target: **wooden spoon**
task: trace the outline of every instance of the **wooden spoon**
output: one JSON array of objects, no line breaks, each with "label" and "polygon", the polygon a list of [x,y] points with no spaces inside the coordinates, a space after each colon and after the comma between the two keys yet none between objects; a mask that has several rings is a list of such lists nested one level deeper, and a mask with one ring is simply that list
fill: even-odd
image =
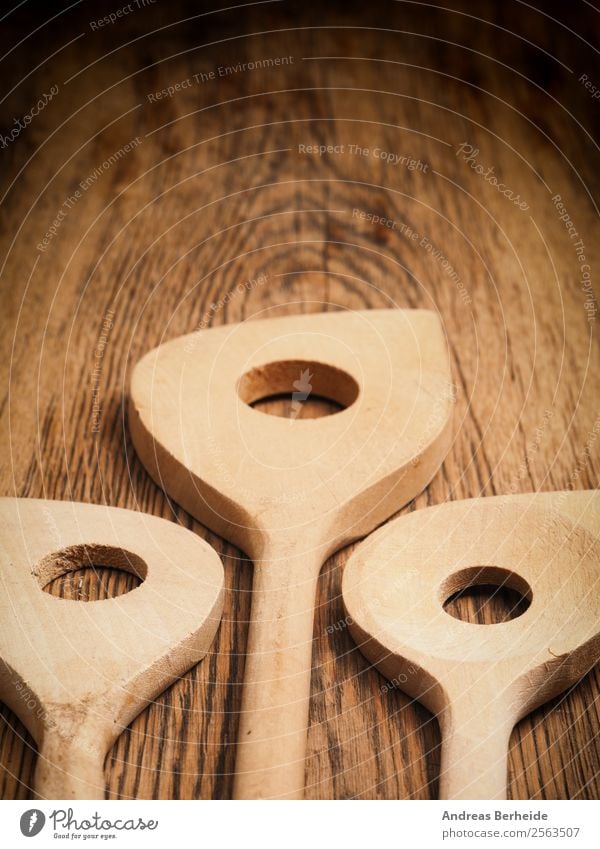
[{"label": "wooden spoon", "polygon": [[[0,499],[0,575],[2,580],[0,646],[0,695],[36,739],[40,749],[33,788],[39,797],[53,799],[104,798],[104,759],[118,735],[149,702],[206,654],[218,627],[223,607],[223,569],[217,553],[196,535],[168,521],[128,510],[80,503],[4,498]],[[107,600],[84,602],[57,598],[43,591],[43,587],[63,574],[91,565],[116,567],[138,575],[144,582],[128,594]]]},{"label": "wooden spoon", "polygon": [[[442,734],[440,799],[506,799],[508,743],[513,726],[523,716],[577,682],[600,657],[600,493],[585,491],[520,495],[453,502],[406,515],[385,526],[357,548],[345,568],[342,592],[351,632],[361,651],[387,678],[438,716]],[[514,588],[531,603],[519,618],[493,625],[473,624],[455,619],[442,608],[447,598],[467,587],[481,584]]]},{"label": "wooden spoon", "polygon": [[[449,446],[452,391],[445,340],[437,315],[427,311],[381,310],[296,316],[254,321],[203,331],[168,342],[145,356],[133,371],[129,422],[136,451],[155,481],[194,516],[248,553],[255,565],[252,608],[238,744],[234,793],[236,798],[300,798],[303,794],[314,609],[318,573],[326,557],[343,545],[364,535],[422,490],[439,467]],[[346,409],[321,419],[283,419],[251,408],[262,397],[290,393],[297,408],[311,394],[335,400]]]}]

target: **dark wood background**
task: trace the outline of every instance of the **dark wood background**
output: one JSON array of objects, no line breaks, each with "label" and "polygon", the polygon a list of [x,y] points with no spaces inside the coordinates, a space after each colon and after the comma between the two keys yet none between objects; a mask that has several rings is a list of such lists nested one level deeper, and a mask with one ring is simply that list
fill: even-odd
[{"label": "dark wood background", "polygon": [[[119,738],[105,765],[108,797],[229,798],[231,791],[252,571],[243,555],[192,520],[153,484],[131,450],[122,404],[133,362],[153,346],[197,327],[209,310],[212,325],[269,315],[369,307],[430,307],[439,311],[447,331],[458,392],[454,443],[440,473],[406,511],[460,498],[526,491],[592,488],[598,484],[598,318],[591,295],[584,293],[575,248],[551,198],[559,193],[583,242],[593,278],[598,268],[598,134],[600,105],[580,75],[600,87],[599,14],[591,4],[466,3],[377,2],[353,4],[264,3],[218,13],[212,5],[157,1],[97,30],[89,25],[124,3],[25,4],[2,21],[1,125],[3,139],[54,84],[58,93],[0,153],[2,328],[2,494],[98,502],[142,510],[180,522],[215,545],[225,564],[227,588],[224,618],[211,654],[145,710]],[[314,632],[314,665],[306,779],[308,798],[431,798],[437,791],[439,733],[434,718],[398,690],[380,693],[384,681],[356,650],[347,631],[328,628],[342,618],[340,579],[349,551],[342,551],[323,567]],[[513,798],[590,798],[599,795],[598,672],[594,670],[575,688],[525,719],[513,730],[508,793]],[[29,796],[36,748],[17,718],[4,708],[0,725],[0,792],[4,799]],[[153,103],[147,95],[220,66],[292,56],[290,64],[233,73],[195,84]],[[121,578],[88,572],[50,588],[73,598],[116,593]],[[456,153],[463,142],[478,150],[477,159],[528,205],[522,211]],[[377,158],[375,148],[419,159],[428,169],[412,170]],[[93,370],[99,364],[100,429],[92,432]],[[305,144],[344,145],[346,151],[318,156],[298,152]],[[394,229],[353,217],[354,208],[391,219]],[[235,285],[264,273],[269,280],[241,297]],[[62,208],[64,215],[44,252],[37,247]],[[100,357],[96,357],[107,312],[115,314]],[[473,597],[457,602],[466,617],[483,600]],[[109,158],[138,136],[141,141],[111,163]],[[350,144],[370,149],[367,156],[349,152]],[[91,174],[90,187],[67,202]],[[440,255],[419,245],[424,235]],[[509,601],[496,598],[496,616]],[[412,242],[402,224],[420,234]]]}]

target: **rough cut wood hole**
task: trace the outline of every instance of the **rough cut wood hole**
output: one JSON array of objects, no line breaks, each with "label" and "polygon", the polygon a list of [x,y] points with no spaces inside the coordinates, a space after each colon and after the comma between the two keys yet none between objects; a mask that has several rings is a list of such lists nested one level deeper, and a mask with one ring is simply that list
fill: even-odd
[{"label": "rough cut wood hole", "polygon": [[[253,368],[244,374],[238,383],[238,394],[245,403],[265,413],[290,418],[316,418],[342,411],[352,405],[359,395],[359,387],[356,381],[350,374],[327,363],[302,360],[285,360],[269,363],[260,367]],[[312,410],[312,414],[307,414],[307,406]]]},{"label": "rough cut wood hole", "polygon": [[43,587],[43,591],[58,598],[85,602],[104,600],[118,597],[126,594],[137,588],[142,582],[141,578],[122,569],[100,566],[94,564],[57,576]]}]

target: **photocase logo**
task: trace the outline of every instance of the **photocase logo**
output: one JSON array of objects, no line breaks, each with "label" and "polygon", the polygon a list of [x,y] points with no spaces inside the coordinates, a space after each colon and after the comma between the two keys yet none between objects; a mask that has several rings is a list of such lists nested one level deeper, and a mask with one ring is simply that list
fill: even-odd
[{"label": "photocase logo", "polygon": [[313,376],[308,369],[306,369],[301,371],[300,378],[292,383],[293,387],[296,391],[292,392],[292,418],[296,418],[299,414],[302,406],[302,402],[307,400],[312,390],[312,385],[310,382]]},{"label": "photocase logo", "polygon": [[35,836],[41,832],[45,824],[45,815],[40,809],[30,809],[23,813],[20,820],[20,828],[23,835],[29,837]]}]

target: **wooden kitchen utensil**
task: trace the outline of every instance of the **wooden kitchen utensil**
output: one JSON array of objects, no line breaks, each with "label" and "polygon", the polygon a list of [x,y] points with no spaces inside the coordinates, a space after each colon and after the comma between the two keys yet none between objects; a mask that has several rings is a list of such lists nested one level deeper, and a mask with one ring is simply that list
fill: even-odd
[{"label": "wooden kitchen utensil", "polygon": [[[459,501],[418,511],[391,522],[360,545],[347,563],[343,579],[343,597],[351,632],[361,651],[386,677],[438,716],[442,735],[440,799],[506,799],[508,743],[513,726],[522,717],[577,682],[600,657],[600,493],[585,491],[519,495]],[[505,586],[518,591],[531,604],[519,618],[493,625],[473,624],[455,619],[443,609],[444,602],[467,586],[483,585]]]},{"label": "wooden kitchen utensil", "polygon": [[[132,511],[97,505],[27,499],[1,498],[0,573],[2,581],[0,639],[0,696],[24,723],[40,747],[34,789],[39,797],[53,799],[104,798],[104,759],[115,739],[144,706],[206,654],[218,627],[223,607],[223,569],[217,553],[196,535],[168,521]],[[61,599],[42,591],[57,576],[91,565],[119,568],[143,578],[141,586],[117,598],[87,602]]]},{"label": "wooden kitchen utensil", "polygon": [[[453,397],[445,339],[437,315],[420,309],[325,313],[253,321],[202,331],[165,343],[140,360],[132,376],[129,422],[135,448],[154,480],[195,517],[247,552],[254,562],[253,599],[238,744],[234,792],[235,798],[297,798],[303,795],[315,594],[320,565],[339,547],[366,534],[423,489],[439,467],[450,443],[450,420]],[[309,395],[325,396],[346,409],[324,418],[291,420],[269,415],[251,407],[258,399],[283,393],[291,394],[296,411]]]}]

